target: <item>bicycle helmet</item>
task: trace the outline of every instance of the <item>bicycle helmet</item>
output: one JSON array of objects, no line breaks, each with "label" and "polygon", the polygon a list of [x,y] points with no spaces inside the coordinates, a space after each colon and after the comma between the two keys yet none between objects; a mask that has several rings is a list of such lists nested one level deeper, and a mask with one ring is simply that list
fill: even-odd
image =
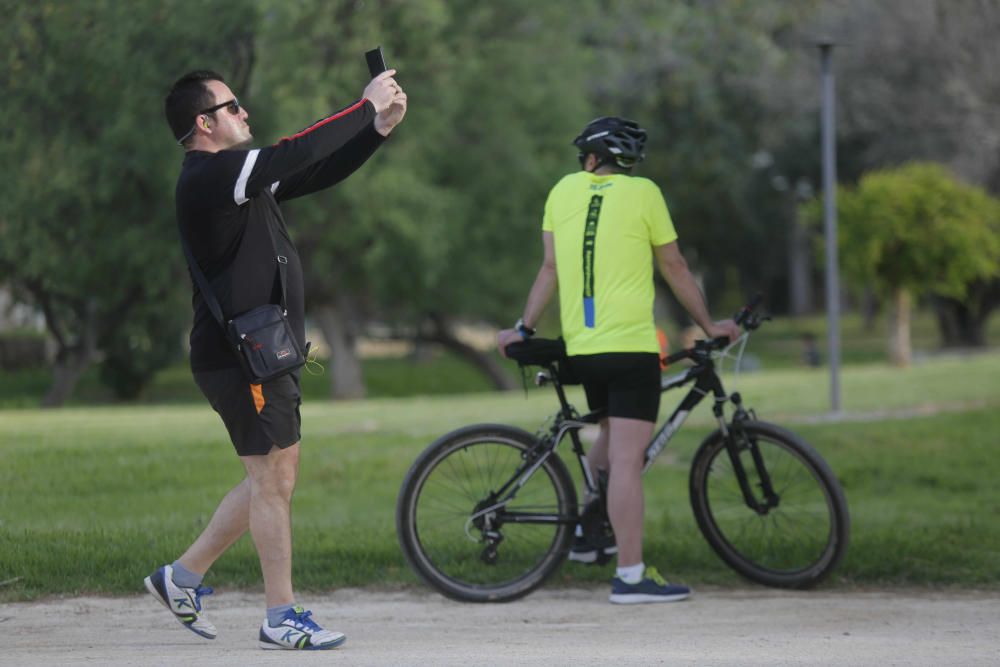
[{"label": "bicycle helmet", "polygon": [[599,158],[601,165],[613,162],[622,168],[629,169],[646,157],[642,151],[648,134],[634,121],[618,117],[600,117],[590,122],[573,142],[580,152],[581,163],[586,155],[593,153]]}]

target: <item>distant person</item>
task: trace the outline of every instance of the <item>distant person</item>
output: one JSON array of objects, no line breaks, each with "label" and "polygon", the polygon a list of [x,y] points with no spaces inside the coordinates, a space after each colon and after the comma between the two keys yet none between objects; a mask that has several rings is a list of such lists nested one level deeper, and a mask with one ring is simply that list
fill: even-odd
[{"label": "distant person", "polygon": [[[300,261],[278,204],[329,187],[350,175],[372,155],[407,112],[407,99],[390,70],[372,79],[358,101],[271,146],[252,150],[248,113],[220,75],[207,70],[188,73],[176,82],[165,99],[166,118],[177,142],[187,150],[175,190],[179,233],[210,283],[227,317],[280,299],[278,261],[286,264],[286,313],[301,346],[305,348],[303,276]],[[290,504],[298,473],[301,402],[298,371],[258,385],[250,383],[223,331],[196,286],[190,360],[195,382],[224,422],[247,476],[224,497],[204,531],[174,563],[161,567],[144,580],[147,588],[187,629],[212,640],[218,631],[203,615],[201,598],[213,590],[202,585],[203,575],[222,553],[249,529],[258,554],[263,575],[267,611],[259,633],[259,646],[268,649],[329,649],[344,643],[345,634],[322,629],[296,601],[291,579],[292,554]],[[197,458],[186,465],[199,466]]]},{"label": "distant person", "polygon": [[802,350],[802,357],[805,364],[810,367],[817,367],[821,366],[821,360],[819,348],[818,348],[815,335],[810,332],[804,332],[801,336],[801,340],[803,345]]},{"label": "distant person", "polygon": [[597,440],[588,455],[588,465],[595,478],[606,470],[609,476],[608,513],[617,543],[587,545],[580,530],[570,558],[587,562],[597,560],[597,550],[617,554],[618,565],[609,600],[615,604],[683,600],[691,593],[687,586],[667,583],[654,567],[645,567],[642,554],[644,505],[641,476],[645,448],[651,438],[658,412],[660,395],[659,346],[653,316],[653,260],[681,304],[708,336],[739,336],[739,329],[731,319],[713,323],[701,294],[678,247],[677,236],[660,189],[650,180],[630,175],[633,166],[643,159],[646,134],[635,122],[614,116],[594,119],[574,141],[583,170],[566,176],[551,190],[545,205],[542,236],[545,257],[529,294],[523,316],[512,329],[501,330],[496,337],[501,354],[509,344],[529,337],[551,297],[558,287],[562,333],[566,343],[571,372],[582,381],[591,411],[606,410]]}]

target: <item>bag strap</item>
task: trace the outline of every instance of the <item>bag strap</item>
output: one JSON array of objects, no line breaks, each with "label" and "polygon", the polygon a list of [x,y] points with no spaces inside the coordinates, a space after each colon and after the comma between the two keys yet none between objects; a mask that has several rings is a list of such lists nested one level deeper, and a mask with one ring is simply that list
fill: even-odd
[{"label": "bag strap", "polygon": [[181,231],[180,235],[182,247],[190,270],[193,275],[204,300],[208,306],[213,315],[224,331],[226,331],[222,309],[201,269],[194,257],[189,245]]},{"label": "bag strap", "polygon": [[280,305],[283,311],[287,316],[286,295],[287,263],[288,261],[286,257],[277,253],[277,245],[270,225],[265,219],[264,224],[271,242],[271,247],[278,264],[279,281],[281,286],[281,298]]},{"label": "bag strap", "polygon": [[[181,229],[180,234],[181,244],[189,267],[194,277],[202,296],[213,315],[224,331],[226,330],[225,319],[222,309],[210,286],[208,281],[194,257],[189,245]],[[287,257],[277,254],[275,238],[266,219],[263,223],[267,231],[278,266],[279,281],[281,286],[281,299],[280,306],[287,315],[286,296],[286,287]]]}]

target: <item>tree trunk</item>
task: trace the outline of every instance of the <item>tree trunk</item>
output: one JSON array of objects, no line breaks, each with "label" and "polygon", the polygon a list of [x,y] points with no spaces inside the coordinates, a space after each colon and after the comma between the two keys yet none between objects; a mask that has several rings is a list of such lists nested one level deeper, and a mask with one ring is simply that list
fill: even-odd
[{"label": "tree trunk", "polygon": [[879,300],[872,289],[866,287],[863,292],[861,302],[861,307],[863,319],[863,328],[866,333],[872,333],[875,331],[877,318],[880,307]]},{"label": "tree trunk", "polygon": [[969,287],[967,297],[962,301],[946,297],[937,296],[932,300],[942,340],[943,347],[982,347],[986,345],[986,324],[992,311],[1000,304],[1000,279],[991,283],[979,282]]},{"label": "tree trunk", "polygon": [[482,352],[458,339],[454,334],[446,317],[436,313],[431,313],[430,318],[434,331],[424,339],[439,343],[449,350],[456,353],[485,374],[497,390],[510,390],[519,387],[514,379],[492,354]]},{"label": "tree trunk", "polygon": [[911,362],[910,318],[911,312],[911,296],[908,290],[900,288],[895,290],[893,297],[893,307],[890,319],[889,342],[889,357],[892,364],[899,367],[908,367]]},{"label": "tree trunk", "polygon": [[96,302],[92,299],[84,305],[81,319],[82,329],[79,338],[75,343],[68,342],[68,337],[62,336],[61,329],[54,321],[49,309],[45,314],[51,331],[55,332],[59,346],[52,372],[52,383],[41,404],[45,408],[61,406],[71,397],[80,378],[94,360],[97,348],[97,311]]},{"label": "tree trunk", "polygon": [[331,397],[335,400],[363,398],[366,394],[366,387],[363,376],[363,372],[357,350],[357,319],[354,315],[354,309],[350,297],[336,298],[336,303],[325,305],[317,309],[317,321],[327,343],[330,347],[330,377]]},{"label": "tree trunk", "polygon": [[93,354],[78,348],[67,350],[60,350],[52,369],[52,382],[40,405],[45,408],[60,407],[71,397],[80,378],[90,365],[93,359]]}]

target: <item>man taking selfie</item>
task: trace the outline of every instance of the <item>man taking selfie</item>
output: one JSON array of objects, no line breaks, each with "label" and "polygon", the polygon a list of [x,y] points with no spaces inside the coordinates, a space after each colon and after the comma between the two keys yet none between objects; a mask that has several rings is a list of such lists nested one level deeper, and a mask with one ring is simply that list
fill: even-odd
[{"label": "man taking selfie", "polygon": [[[330,187],[355,172],[374,152],[406,114],[407,98],[389,70],[373,78],[360,100],[269,147],[253,148],[248,113],[220,75],[210,71],[190,72],[176,81],[165,100],[166,118],[176,140],[186,151],[176,189],[176,206],[180,237],[227,319],[265,304],[281,303],[299,347],[305,349],[304,288],[301,263],[279,206],[282,202]],[[345,642],[345,634],[321,628],[297,602],[291,579],[292,554],[290,504],[297,477],[300,447],[300,394],[298,370],[255,384],[248,378],[230,341],[198,286],[194,289],[190,360],[195,382],[224,423],[247,476],[222,499],[208,525],[190,547],[172,564],[162,566],[144,580],[147,588],[186,627],[202,637],[214,639],[218,631],[205,617],[200,599],[212,591],[201,584],[203,576],[215,560],[249,529],[262,568],[267,611],[258,635],[261,649],[330,649]]]}]

